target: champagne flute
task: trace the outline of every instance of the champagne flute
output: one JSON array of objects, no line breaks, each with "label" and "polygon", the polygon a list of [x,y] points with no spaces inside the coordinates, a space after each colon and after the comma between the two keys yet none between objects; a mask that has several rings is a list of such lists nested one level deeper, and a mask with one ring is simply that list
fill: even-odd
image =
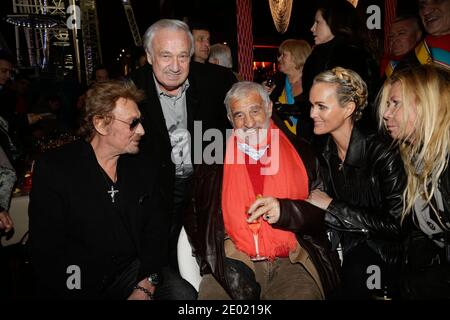
[{"label": "champagne flute", "polygon": [[[256,256],[251,260],[263,260],[264,258],[260,256],[259,251],[259,244],[258,237],[262,222],[262,218],[261,216],[256,219],[248,224],[249,227],[253,235],[254,242],[255,244]],[[258,194],[255,199],[258,199],[262,197],[262,195]]]}]

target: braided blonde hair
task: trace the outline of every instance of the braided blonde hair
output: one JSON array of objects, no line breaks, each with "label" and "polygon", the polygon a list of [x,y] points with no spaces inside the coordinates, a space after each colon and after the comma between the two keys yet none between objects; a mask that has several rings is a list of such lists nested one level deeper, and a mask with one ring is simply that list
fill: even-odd
[{"label": "braided blonde hair", "polygon": [[355,102],[355,109],[352,115],[352,121],[355,122],[361,119],[363,110],[367,105],[368,92],[366,83],[362,79],[359,74],[352,70],[339,67],[321,73],[315,77],[313,83],[324,83],[337,84],[336,93],[340,106],[345,106],[351,102]]}]

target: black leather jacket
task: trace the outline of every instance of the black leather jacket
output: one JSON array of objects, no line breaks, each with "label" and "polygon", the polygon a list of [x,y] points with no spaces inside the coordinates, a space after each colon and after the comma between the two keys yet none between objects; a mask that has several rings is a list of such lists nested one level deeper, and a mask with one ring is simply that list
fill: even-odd
[{"label": "black leather jacket", "polygon": [[[408,299],[450,299],[450,231],[446,231],[436,234],[431,237],[423,232],[417,224],[414,217],[415,213],[411,213],[405,220],[403,224],[408,233],[407,239],[405,242],[405,254],[402,269],[403,274],[402,289],[403,298]],[[447,166],[446,170],[441,174],[439,181],[438,188],[442,196],[443,204],[443,211],[439,211],[439,221],[444,225],[450,226],[450,168]],[[443,239],[443,247],[438,246],[432,239]],[[436,209],[437,205],[433,197],[432,203]]]},{"label": "black leather jacket", "polygon": [[[439,179],[438,185],[438,189],[441,194],[442,198],[443,206],[443,211],[439,211],[438,216],[439,223],[445,226],[450,226],[450,162],[442,173]],[[444,234],[447,234],[446,245],[449,245],[449,251],[445,253],[447,262],[450,264],[450,232],[443,229],[443,233],[434,234],[433,237],[431,237],[422,232],[419,226],[415,217],[414,206],[413,208],[413,212],[406,217],[404,224],[404,228],[407,233],[409,237],[407,243],[407,250],[415,250],[416,248],[410,246],[408,242],[410,242],[412,234],[416,234],[412,236],[416,236],[419,234],[424,237],[431,238],[439,238],[444,237]],[[431,200],[431,203],[435,209],[438,207],[434,196]],[[405,259],[404,263],[411,259]]]},{"label": "black leather jacket", "polygon": [[[194,176],[191,202],[186,212],[184,225],[195,256],[200,266],[201,275],[211,273],[227,292],[233,297],[240,288],[235,288],[225,273],[225,262],[224,241],[225,235],[221,204],[222,181],[223,175],[223,165],[215,164],[211,165],[201,165],[197,167]],[[324,220],[324,211],[304,201],[296,201],[285,199],[280,199],[281,214],[278,223],[272,225],[273,227],[296,232],[297,239],[304,249],[307,250],[319,274],[325,295],[329,293],[340,284],[340,263],[336,251],[331,251],[331,246],[326,235]],[[301,141],[297,143],[293,143],[299,153],[307,171],[309,180],[309,191],[320,185],[317,159],[306,142]],[[295,138],[290,133],[285,132],[292,142]]]},{"label": "black leather jacket", "polygon": [[400,218],[402,210],[402,194],[407,183],[402,161],[397,148],[392,148],[389,143],[384,143],[375,134],[369,135],[364,134],[354,126],[351,137],[346,157],[341,170],[335,143],[330,136],[319,158],[325,191],[333,200],[327,209],[326,223],[339,234],[344,253],[348,253],[351,249],[365,242],[387,263],[396,263],[401,257],[403,233],[400,224]]},{"label": "black leather jacket", "polygon": [[450,159],[448,159],[447,167],[440,178],[439,189],[441,192],[443,198],[444,208],[444,218],[446,222],[450,224]]}]

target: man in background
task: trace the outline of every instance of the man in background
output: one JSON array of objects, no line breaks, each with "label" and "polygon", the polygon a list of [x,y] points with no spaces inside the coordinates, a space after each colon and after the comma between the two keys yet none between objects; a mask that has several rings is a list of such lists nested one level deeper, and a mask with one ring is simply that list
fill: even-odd
[{"label": "man in background", "polygon": [[389,77],[397,65],[410,51],[414,49],[422,37],[422,31],[419,19],[413,15],[401,15],[396,18],[391,27],[388,38],[389,40],[389,52],[382,60],[380,65],[381,69],[381,77]]},{"label": "man in background", "polygon": [[210,52],[210,32],[208,27],[206,24],[199,22],[195,22],[190,25],[190,29],[194,38],[194,54],[192,60],[201,63],[206,63],[208,59]]}]

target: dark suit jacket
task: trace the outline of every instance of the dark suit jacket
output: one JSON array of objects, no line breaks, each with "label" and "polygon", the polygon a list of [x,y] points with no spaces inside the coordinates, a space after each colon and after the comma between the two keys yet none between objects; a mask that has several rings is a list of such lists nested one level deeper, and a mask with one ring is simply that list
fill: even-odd
[{"label": "dark suit jacket", "polygon": [[[229,125],[226,115],[226,111],[223,101],[227,92],[231,87],[233,83],[237,81],[233,73],[228,69],[214,65],[191,62],[190,66],[189,81],[190,85],[186,93],[187,115],[188,130],[191,136],[191,155],[194,156],[194,121],[201,121],[203,132],[210,128],[217,128],[223,132]],[[157,167],[161,174],[164,193],[167,201],[173,201],[173,187],[175,175],[175,167],[171,159],[171,145],[162,109],[154,82],[152,65],[146,65],[134,72],[130,77],[139,89],[145,91],[145,100],[139,105],[141,113],[144,118],[143,125],[146,132],[141,144],[143,154],[151,158],[156,158],[158,162]],[[200,147],[196,145],[197,151],[201,151]]]},{"label": "dark suit jacket", "polygon": [[[116,185],[119,190],[120,211],[115,211],[111,203],[111,197],[107,192],[108,184],[100,169],[91,145],[82,139],[43,155],[36,163],[33,178],[33,186],[30,196],[29,216],[30,230],[30,253],[36,277],[39,296],[72,299],[76,298],[87,299],[104,298],[102,288],[128,261],[138,257],[141,261],[137,282],[150,274],[160,272],[161,266],[167,263],[167,248],[168,228],[167,214],[162,206],[155,167],[147,158],[144,164],[141,156],[122,155],[118,163],[118,180]],[[117,255],[122,239],[115,239],[111,223],[114,214],[119,215],[133,248],[130,252],[127,261]],[[66,283],[68,276],[66,268],[71,265],[79,266],[81,273],[81,290],[68,290]]]}]

